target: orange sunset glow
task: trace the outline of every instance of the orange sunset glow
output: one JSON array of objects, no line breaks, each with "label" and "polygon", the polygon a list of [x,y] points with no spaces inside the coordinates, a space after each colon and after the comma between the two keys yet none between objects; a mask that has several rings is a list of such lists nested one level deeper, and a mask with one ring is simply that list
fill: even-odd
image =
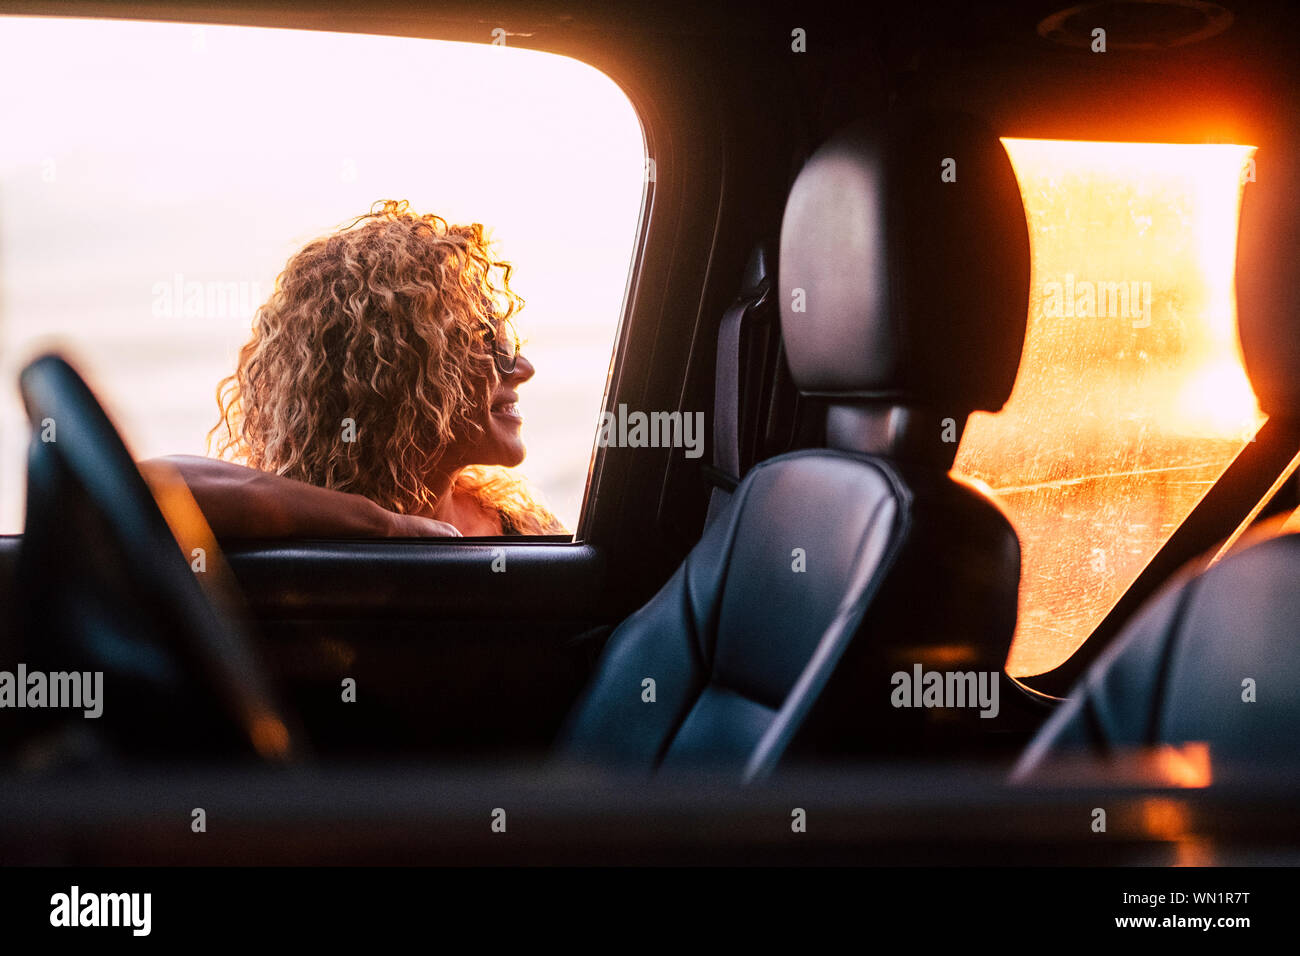
[{"label": "orange sunset glow", "polygon": [[1004,139],[1018,178],[1030,228],[1032,270],[1027,339],[1012,399],[1000,413],[972,415],[954,470],[986,483],[1014,522],[1022,547],[1021,617],[1006,668],[1014,676],[1030,676],[1055,668],[1076,650],[1252,437],[1263,421],[1239,353],[1233,283],[1240,198],[1255,148],[1238,145],[1181,145]]}]

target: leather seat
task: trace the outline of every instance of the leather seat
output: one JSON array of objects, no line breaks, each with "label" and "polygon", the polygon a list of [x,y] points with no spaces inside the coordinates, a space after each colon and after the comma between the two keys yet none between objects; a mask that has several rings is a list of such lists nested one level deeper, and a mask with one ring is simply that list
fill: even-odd
[{"label": "leather seat", "polygon": [[[1000,409],[1015,380],[1025,331],[1030,266],[1027,225],[1012,167],[996,135],[970,116],[908,111],[853,125],[834,136],[809,160],[791,190],[782,226],[779,262],[780,321],[793,379],[801,393],[827,405],[827,448],[785,454],[752,467],[725,508],[657,596],[615,629],[560,738],[563,758],[652,770],[692,767],[757,778],[793,756],[868,751],[911,745],[920,733],[956,740],[966,731],[986,731],[994,721],[891,707],[889,673],[918,663],[930,669],[953,663],[1001,674],[1015,625],[1020,547],[1010,523],[984,493],[948,475],[969,412]],[[956,181],[943,175],[945,160],[955,160]]]},{"label": "leather seat", "polygon": [[[1086,673],[1027,748],[1012,775],[1019,780],[1050,778],[1061,762],[1104,760],[1127,750],[1194,742],[1207,744],[1214,763],[1273,765],[1300,757],[1300,692],[1300,537],[1275,522],[1201,572],[1207,561],[1196,561],[1146,604]],[[1246,186],[1239,231],[1236,278],[1240,337],[1246,368],[1262,409],[1269,414],[1270,424],[1300,443],[1300,281],[1294,266],[1300,259],[1300,220],[1292,177],[1279,169],[1266,181]]]}]

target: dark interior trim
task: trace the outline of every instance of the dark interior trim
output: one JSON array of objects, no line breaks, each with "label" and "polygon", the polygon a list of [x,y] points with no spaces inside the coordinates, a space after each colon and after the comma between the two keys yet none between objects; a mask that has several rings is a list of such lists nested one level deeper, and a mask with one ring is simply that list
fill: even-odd
[{"label": "dark interior trim", "polygon": [[426,617],[430,619],[481,618],[547,619],[600,617],[606,562],[594,546],[561,542],[516,544],[501,540],[464,544],[457,538],[398,541],[294,541],[242,542],[229,545],[223,550],[251,609],[260,617]]}]

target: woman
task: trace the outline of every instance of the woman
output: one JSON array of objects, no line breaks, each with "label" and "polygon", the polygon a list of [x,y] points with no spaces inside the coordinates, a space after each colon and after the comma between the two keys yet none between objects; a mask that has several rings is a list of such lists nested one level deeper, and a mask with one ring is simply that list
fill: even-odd
[{"label": "woman", "polygon": [[[270,299],[257,311],[251,340],[241,349],[237,370],[217,387],[221,419],[213,429],[218,459],[174,455],[164,460],[178,468],[217,536],[394,536],[564,533],[565,529],[510,469],[525,458],[517,391],[536,371],[522,353],[510,319],[524,304],[509,288],[511,265],[492,259],[481,225],[455,226],[434,215],[415,215],[404,202],[384,201],[334,234],[312,241],[289,260]],[[243,459],[246,468],[220,458]]]}]

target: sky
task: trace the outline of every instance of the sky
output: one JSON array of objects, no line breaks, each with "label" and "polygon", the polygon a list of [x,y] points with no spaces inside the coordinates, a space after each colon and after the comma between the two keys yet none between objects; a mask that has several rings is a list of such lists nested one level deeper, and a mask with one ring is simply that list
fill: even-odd
[{"label": "sky", "polygon": [[[232,369],[253,317],[292,252],[367,210],[376,199],[408,199],[415,211],[487,226],[499,256],[515,265],[512,287],[528,302],[517,322],[538,375],[520,389],[529,455],[522,469],[569,527],[576,527],[643,203],[645,148],[641,126],[627,97],[601,72],[566,57],[500,46],[400,38],[238,27],[43,18],[0,18],[0,534],[21,531],[27,425],[15,383],[23,363],[49,347],[65,351],[95,387],[136,457],[205,452],[207,430],[216,422],[215,384]],[[196,314],[168,294],[195,284],[213,301]]]}]

